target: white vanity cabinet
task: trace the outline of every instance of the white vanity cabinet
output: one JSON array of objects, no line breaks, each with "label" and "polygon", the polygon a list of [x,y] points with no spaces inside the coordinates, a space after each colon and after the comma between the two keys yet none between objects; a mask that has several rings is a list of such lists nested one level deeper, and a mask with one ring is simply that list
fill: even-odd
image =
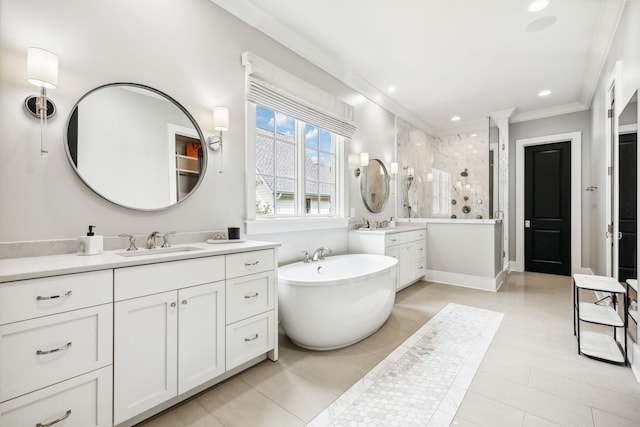
[{"label": "white vanity cabinet", "polygon": [[115,270],[114,347],[114,423],[118,424],[220,375],[225,372],[224,353],[224,305],[225,301],[224,256],[219,256],[124,268]]},{"label": "white vanity cabinet", "polygon": [[189,244],[191,250],[178,253],[105,253],[90,257],[80,257],[75,254],[15,259],[0,259],[0,427],[37,426],[92,427],[131,426],[267,358],[277,360],[277,244],[269,242],[241,242],[228,245]]},{"label": "white vanity cabinet", "polygon": [[350,231],[349,236],[349,253],[367,253],[385,255],[398,259],[397,291],[424,277],[426,270],[426,230],[413,228],[406,230],[396,229],[389,229]]},{"label": "white vanity cabinet", "polygon": [[112,269],[0,283],[0,427],[48,425],[56,421],[65,426],[110,426],[112,422],[111,400],[112,392],[112,340],[113,334]]}]

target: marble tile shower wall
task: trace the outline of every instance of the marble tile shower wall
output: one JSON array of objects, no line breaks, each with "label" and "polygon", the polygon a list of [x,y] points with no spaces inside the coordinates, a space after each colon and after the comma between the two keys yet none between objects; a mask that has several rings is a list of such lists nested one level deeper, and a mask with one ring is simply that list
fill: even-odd
[{"label": "marble tile shower wall", "polygon": [[[477,136],[471,137],[468,133],[443,137],[433,137],[398,117],[396,124],[397,142],[397,156],[400,167],[398,175],[398,188],[397,192],[399,211],[405,217],[429,218],[449,218],[453,217],[466,219],[489,218],[489,157],[488,130],[474,132]],[[414,177],[412,181],[407,180],[407,167],[414,168]]]}]

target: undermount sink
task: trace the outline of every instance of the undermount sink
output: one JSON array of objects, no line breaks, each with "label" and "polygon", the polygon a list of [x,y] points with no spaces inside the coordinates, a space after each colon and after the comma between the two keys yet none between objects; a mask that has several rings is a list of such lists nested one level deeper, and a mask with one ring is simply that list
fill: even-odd
[{"label": "undermount sink", "polygon": [[187,246],[180,247],[171,247],[151,249],[143,249],[136,251],[130,251],[120,252],[116,254],[124,257],[129,257],[150,256],[158,254],[185,252],[197,251],[202,250],[202,248]]}]

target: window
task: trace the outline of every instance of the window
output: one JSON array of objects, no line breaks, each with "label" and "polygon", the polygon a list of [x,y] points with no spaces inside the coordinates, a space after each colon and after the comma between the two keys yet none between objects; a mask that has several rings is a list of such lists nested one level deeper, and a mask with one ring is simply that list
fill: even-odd
[{"label": "window", "polygon": [[255,147],[256,151],[255,164],[255,205],[257,218],[286,217],[330,216],[337,213],[337,198],[336,147],[340,137],[320,127],[306,123],[289,116],[260,105],[255,106]]}]

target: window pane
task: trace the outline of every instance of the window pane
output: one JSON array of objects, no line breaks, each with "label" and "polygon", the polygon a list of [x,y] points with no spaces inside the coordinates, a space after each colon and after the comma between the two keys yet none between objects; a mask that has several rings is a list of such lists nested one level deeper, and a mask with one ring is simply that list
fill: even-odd
[{"label": "window pane", "polygon": [[283,177],[292,178],[292,179],[296,177],[295,156],[296,158],[294,141],[283,141],[282,135],[279,138],[276,144],[276,174]]},{"label": "window pane", "polygon": [[263,129],[256,129],[256,168],[259,174],[263,174],[274,175],[274,170],[273,154],[274,148],[274,133],[262,130]]},{"label": "window pane", "polygon": [[331,183],[333,182],[332,165],[332,154],[320,153],[319,158],[319,180],[322,182]]},{"label": "window pane", "polygon": [[332,148],[331,139],[331,133],[323,129],[320,129],[319,137],[320,143],[320,150],[329,152],[333,152]]},{"label": "window pane", "polygon": [[305,124],[305,143],[306,147],[313,148],[318,148],[318,128],[309,124]]},{"label": "window pane", "polygon": [[286,179],[284,178],[276,178],[276,215],[295,215],[296,213],[295,180]]},{"label": "window pane", "polygon": [[273,111],[267,108],[257,105],[256,108],[256,124],[257,128],[258,128],[273,132],[275,123],[274,115]]},{"label": "window pane", "polygon": [[278,134],[288,136],[295,139],[295,121],[293,118],[281,113],[276,112],[275,115],[276,129]]}]

